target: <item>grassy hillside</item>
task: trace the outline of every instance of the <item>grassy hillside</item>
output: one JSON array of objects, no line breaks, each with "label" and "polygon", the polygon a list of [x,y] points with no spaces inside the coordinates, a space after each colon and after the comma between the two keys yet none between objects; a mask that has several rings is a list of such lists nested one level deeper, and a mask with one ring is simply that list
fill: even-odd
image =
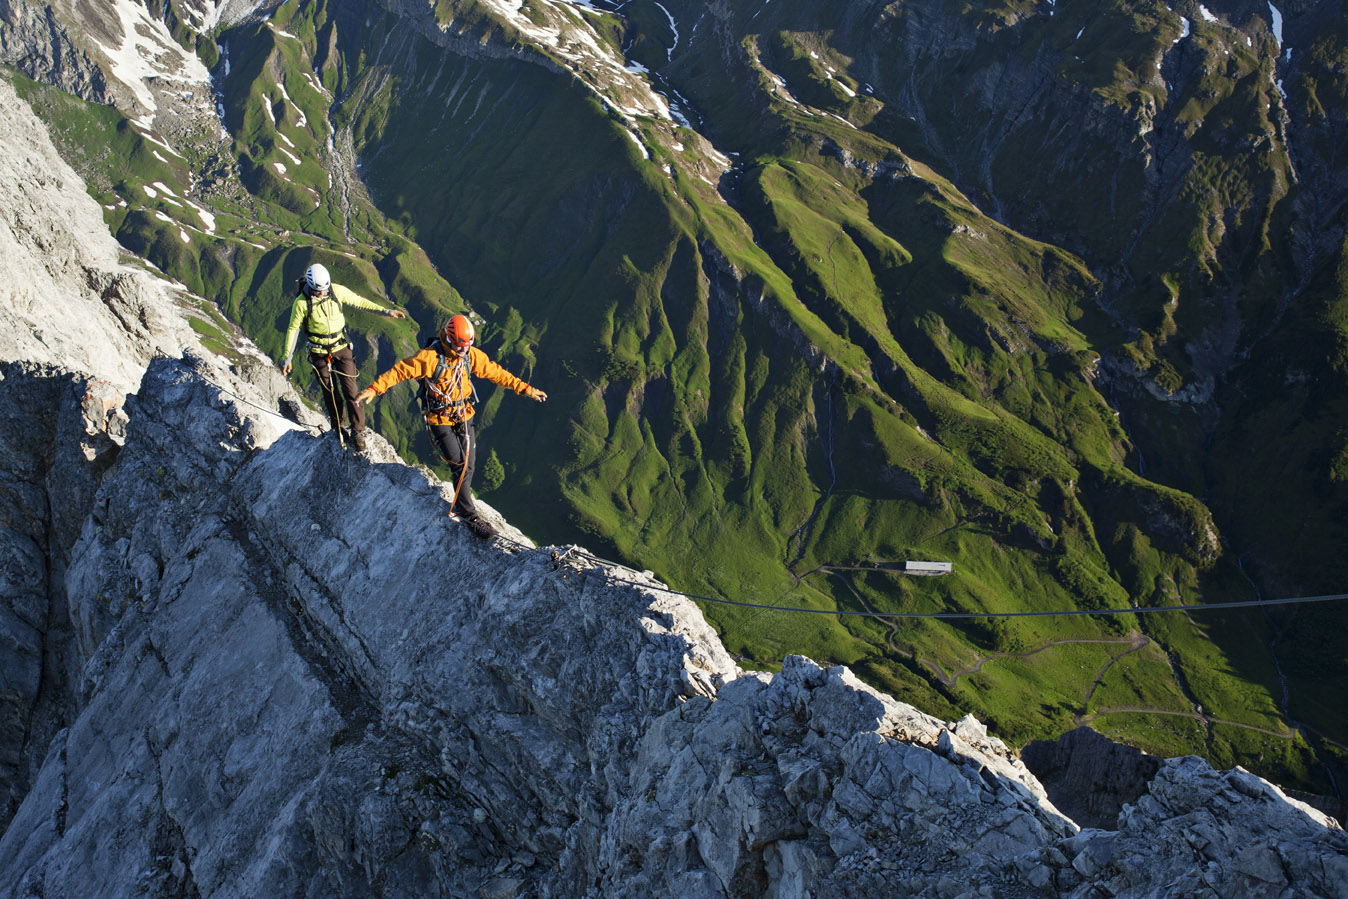
[{"label": "grassy hillside", "polygon": [[[1332,590],[1348,456],[1334,413],[1343,403],[1342,248],[1288,299],[1289,222],[1304,202],[1291,177],[1267,45],[1232,43],[1229,26],[1195,22],[1180,45],[1181,19],[1160,4],[1114,2],[1089,14],[1066,0],[1049,17],[1031,3],[942,5],[935,39],[914,8],[821,10],[796,0],[742,9],[636,1],[616,15],[531,3],[512,22],[473,2],[439,3],[417,24],[348,0],[288,2],[266,21],[243,24],[201,42],[221,89],[228,141],[201,140],[169,161],[121,117],[30,84],[23,90],[77,158],[122,242],[208,297],[277,356],[296,277],[311,260],[327,263],[340,283],[409,308],[413,324],[351,313],[364,379],[410,349],[451,310],[481,316],[480,344],[503,365],[550,392],[542,408],[484,384],[479,491],[534,537],[611,552],[691,593],[826,611],[1043,611],[1138,607]],[[788,652],[851,665],[871,682],[938,715],[976,714],[1011,742],[1053,736],[1081,721],[1155,753],[1198,753],[1316,790],[1348,726],[1326,690],[1348,667],[1324,634],[1342,615],[1328,606],[1290,613],[890,620],[705,604],[707,615],[745,666],[771,668]],[[604,82],[594,56],[626,50],[677,103],[682,121],[653,112],[627,78]],[[380,401],[374,424],[407,455],[432,462],[406,388]],[[952,561],[953,575],[925,580],[895,573],[905,559]],[[1294,102],[1336,102],[1324,78]],[[1280,701],[1290,683],[1291,718],[1315,728],[1294,734]],[[1270,152],[1245,152],[1247,134],[1268,138]],[[538,41],[563,18],[570,40]]]}]

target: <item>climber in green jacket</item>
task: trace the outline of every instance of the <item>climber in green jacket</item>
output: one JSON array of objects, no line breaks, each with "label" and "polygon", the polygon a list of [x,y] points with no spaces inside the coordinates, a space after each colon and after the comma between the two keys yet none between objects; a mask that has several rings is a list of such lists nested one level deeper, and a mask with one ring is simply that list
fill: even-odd
[{"label": "climber in green jacket", "polygon": [[[340,285],[332,283],[328,270],[322,264],[312,264],[306,271],[292,309],[281,368],[284,375],[289,375],[300,328],[304,327],[308,341],[309,357],[323,391],[326,408],[335,431],[341,436],[343,403],[338,399],[339,391],[345,402],[351,425],[351,441],[358,450],[365,447],[363,406],[355,400],[358,394],[357,371],[350,344],[345,335],[346,322],[342,310],[343,305],[376,311],[393,318],[406,318],[406,313],[397,309],[386,309]],[[340,378],[340,389],[333,384],[334,371]]]}]

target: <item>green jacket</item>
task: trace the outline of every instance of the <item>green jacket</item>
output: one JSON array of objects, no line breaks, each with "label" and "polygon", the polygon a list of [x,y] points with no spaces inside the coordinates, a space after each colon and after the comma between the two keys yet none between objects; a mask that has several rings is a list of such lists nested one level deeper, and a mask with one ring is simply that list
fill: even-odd
[{"label": "green jacket", "polygon": [[343,305],[383,312],[383,307],[334,282],[327,296],[313,301],[313,316],[309,316],[310,300],[303,292],[297,296],[293,305],[287,333],[283,362],[287,362],[293,354],[302,324],[308,339],[310,353],[328,353],[350,346],[344,335],[345,320],[342,310]]}]

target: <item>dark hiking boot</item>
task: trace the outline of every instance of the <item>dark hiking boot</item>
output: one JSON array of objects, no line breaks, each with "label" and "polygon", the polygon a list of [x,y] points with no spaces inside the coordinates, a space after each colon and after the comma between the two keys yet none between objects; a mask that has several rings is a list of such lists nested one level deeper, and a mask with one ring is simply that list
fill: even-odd
[{"label": "dark hiking boot", "polygon": [[351,432],[351,442],[355,449],[362,450],[366,448],[365,430],[361,430],[355,430]]},{"label": "dark hiking boot", "polygon": [[496,536],[497,532],[495,528],[483,518],[462,518],[461,520],[466,524],[473,534],[483,539],[489,539]]}]

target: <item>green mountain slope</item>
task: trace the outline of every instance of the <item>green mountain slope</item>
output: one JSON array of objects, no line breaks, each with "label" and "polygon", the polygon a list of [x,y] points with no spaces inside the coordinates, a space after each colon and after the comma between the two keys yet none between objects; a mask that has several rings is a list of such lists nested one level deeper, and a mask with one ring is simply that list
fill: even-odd
[{"label": "green mountain slope", "polygon": [[[472,308],[487,352],[551,394],[543,408],[484,390],[481,493],[536,538],[602,547],[692,593],[828,612],[1081,610],[1242,599],[1335,590],[1344,493],[1342,223],[1333,139],[1344,118],[1333,36],[1288,73],[1263,19],[1153,4],[930,4],[877,5],[628,3],[616,12],[542,0],[511,7],[461,1],[417,9],[289,0],[260,18],[193,39],[212,63],[229,136],[164,165],[117,116],[32,84],[26,91],[73,151],[107,142],[83,161],[123,243],[214,300],[270,353],[279,353],[294,278],[314,259],[358,291],[405,304],[425,335],[451,311]],[[1345,613],[1330,605],[1274,615],[1235,612],[1063,618],[881,619],[706,604],[704,609],[745,665],[771,667],[791,651],[853,666],[871,681],[939,715],[977,714],[1012,742],[1055,735],[1081,721],[1156,753],[1195,752],[1324,792],[1348,732],[1329,691],[1348,665],[1328,633]],[[366,379],[417,344],[416,326],[352,313]],[[407,388],[380,401],[374,424],[405,453],[431,463]],[[953,562],[953,575],[921,580],[895,571],[908,558]],[[164,198],[190,198],[210,209],[214,229],[184,230],[190,208]],[[1311,21],[1289,10],[1289,35]]]}]

